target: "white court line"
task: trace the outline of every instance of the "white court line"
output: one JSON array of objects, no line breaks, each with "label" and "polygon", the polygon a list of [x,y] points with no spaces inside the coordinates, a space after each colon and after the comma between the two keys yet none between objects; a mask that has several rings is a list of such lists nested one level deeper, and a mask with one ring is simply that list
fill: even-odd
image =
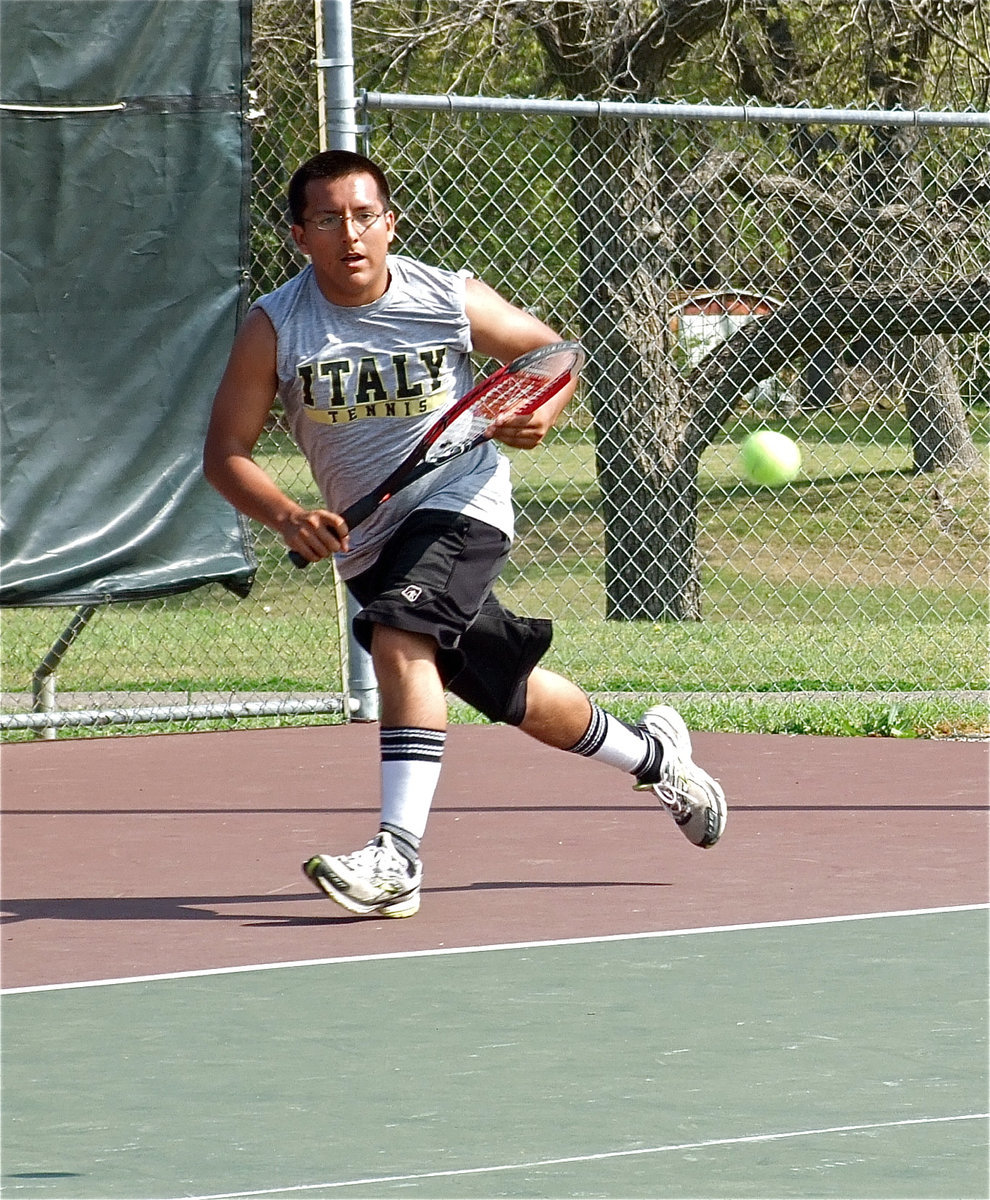
[{"label": "white court line", "polygon": [[765,1134],[750,1135],[660,1146],[494,1165],[490,1166],[361,1178],[348,1180],[195,1196],[184,1196],[181,1200],[245,1200],[252,1197],[296,1194],[311,1191],[392,1183],[412,1183],[417,1181],[595,1162],[614,1159],[746,1144],[765,1143],[799,1138],[911,1126],[981,1120],[987,1120],[990,1114],[979,1113],[942,1117],[928,1117]]},{"label": "white court line", "polygon": [[989,903],[810,918],[731,925],[512,943],[440,948],[247,965],[62,983],[26,986],[0,989],[0,995],[9,995],[200,978],[286,969],[513,950],[533,949],[710,934],[784,928],[986,910],[990,909]]}]

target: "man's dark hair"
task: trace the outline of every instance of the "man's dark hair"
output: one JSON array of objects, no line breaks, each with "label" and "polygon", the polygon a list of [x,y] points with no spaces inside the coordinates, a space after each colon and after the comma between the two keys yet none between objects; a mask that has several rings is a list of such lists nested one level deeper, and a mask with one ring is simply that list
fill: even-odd
[{"label": "man's dark hair", "polygon": [[302,225],[306,206],[306,187],[311,180],[334,180],[355,174],[368,174],[374,179],[386,210],[390,205],[390,188],[387,178],[379,166],[363,155],[345,150],[329,150],[318,154],[306,161],[293,174],[288,187],[288,203],[291,219],[294,224]]}]

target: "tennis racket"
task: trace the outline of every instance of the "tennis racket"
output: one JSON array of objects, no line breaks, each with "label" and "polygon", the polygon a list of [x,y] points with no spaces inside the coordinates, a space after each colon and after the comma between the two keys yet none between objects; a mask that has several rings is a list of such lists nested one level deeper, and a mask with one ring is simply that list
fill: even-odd
[{"label": "tennis racket", "polygon": [[[538,347],[503,366],[469,390],[431,426],[413,450],[393,472],[375,488],[340,514],[351,531],[399,491],[444,463],[475,448],[494,435],[496,418],[507,415],[532,413],[560,392],[576,375],[584,361],[584,352],[577,342],[560,342]],[[289,551],[290,560],[299,568],[309,566],[308,561],[299,552]]]}]

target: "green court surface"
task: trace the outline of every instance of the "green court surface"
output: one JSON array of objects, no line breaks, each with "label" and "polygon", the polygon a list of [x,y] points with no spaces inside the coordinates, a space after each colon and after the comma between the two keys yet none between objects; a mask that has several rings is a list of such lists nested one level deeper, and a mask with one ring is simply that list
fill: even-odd
[{"label": "green court surface", "polygon": [[942,1197],[954,1200],[988,1196],[987,1102],[988,919],[983,907],[334,961],[7,993],[3,1000],[3,1195],[144,1200],[151,1197]]}]

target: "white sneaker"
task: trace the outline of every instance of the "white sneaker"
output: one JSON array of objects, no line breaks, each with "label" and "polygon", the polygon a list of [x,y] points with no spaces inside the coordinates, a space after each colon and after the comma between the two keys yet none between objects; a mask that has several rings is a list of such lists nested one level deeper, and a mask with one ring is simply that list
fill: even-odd
[{"label": "white sneaker", "polygon": [[655,737],[663,744],[662,777],[655,783],[637,782],[636,789],[652,789],[689,841],[702,848],[712,847],[719,840],[725,828],[727,813],[724,792],[717,782],[693,762],[690,735],[681,715],[671,706],[660,705],[649,709],[638,722],[638,726]]},{"label": "white sneaker", "polygon": [[422,869],[420,862],[413,868],[408,861],[396,848],[390,834],[382,831],[363,848],[350,854],[340,856],[318,855],[312,857],[303,864],[303,871],[313,884],[350,912],[362,915],[378,915],[395,918],[412,917],[419,910]]}]

